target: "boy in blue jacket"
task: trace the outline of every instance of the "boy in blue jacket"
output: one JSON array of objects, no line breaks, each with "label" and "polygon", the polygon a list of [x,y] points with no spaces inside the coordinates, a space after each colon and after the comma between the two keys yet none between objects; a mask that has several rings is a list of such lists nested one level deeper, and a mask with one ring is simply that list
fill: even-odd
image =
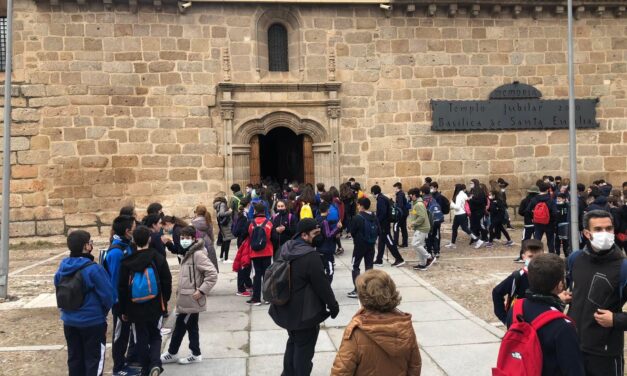
[{"label": "boy in blue jacket", "polygon": [[320,254],[324,265],[325,273],[331,283],[333,279],[335,259],[334,258],[336,246],[335,238],[341,232],[341,223],[332,224],[328,219],[330,204],[324,200],[319,206],[319,210],[320,214],[317,216],[316,220],[321,230],[320,236],[322,237],[322,241],[314,238],[314,243],[312,243]]},{"label": "boy in blue jacket", "polygon": [[[59,287],[69,279],[78,278],[75,273],[79,273],[82,280],[83,299],[79,309],[74,310],[61,308],[61,319],[64,323],[64,334],[67,342],[68,352],[68,368],[69,376],[96,376],[103,375],[107,327],[106,318],[113,304],[113,289],[106,271],[98,264],[93,262],[94,258],[91,254],[93,245],[88,232],[81,230],[75,230],[67,237],[67,244],[70,251],[70,256],[62,260],[58,270],[53,278],[58,297],[63,287]],[[75,294],[81,294],[80,290]]]}]

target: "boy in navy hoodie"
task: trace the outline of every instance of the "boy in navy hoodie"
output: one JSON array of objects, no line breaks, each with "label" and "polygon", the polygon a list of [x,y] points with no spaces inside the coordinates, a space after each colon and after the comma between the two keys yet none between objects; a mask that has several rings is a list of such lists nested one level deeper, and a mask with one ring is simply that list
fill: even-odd
[{"label": "boy in navy hoodie", "polygon": [[63,259],[54,277],[54,283],[57,290],[57,297],[63,288],[59,286],[65,283],[68,279],[77,278],[76,273],[80,273],[84,294],[80,308],[73,310],[61,308],[61,319],[64,323],[64,334],[67,342],[68,352],[68,368],[69,376],[96,376],[103,375],[107,327],[106,318],[113,304],[113,289],[106,271],[100,266],[93,262],[94,258],[91,254],[93,245],[88,232],[81,230],[76,230],[68,235],[67,244],[70,251],[70,256]]},{"label": "boy in navy hoodie", "polygon": [[[329,213],[330,206],[329,202],[324,201],[319,204],[319,210],[320,214],[317,216],[316,220],[321,230],[321,235],[324,239],[318,244],[313,244],[321,256],[324,266],[326,275],[331,283],[333,279],[334,269],[334,264],[335,262],[334,257],[336,246],[335,238],[341,232],[341,223],[331,224],[327,218]],[[318,243],[318,239],[314,238],[314,243]]]}]

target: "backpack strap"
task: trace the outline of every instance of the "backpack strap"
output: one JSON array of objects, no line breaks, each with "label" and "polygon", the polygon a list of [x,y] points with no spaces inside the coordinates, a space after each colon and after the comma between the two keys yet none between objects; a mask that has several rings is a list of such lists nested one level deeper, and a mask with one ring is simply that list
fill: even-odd
[{"label": "backpack strap", "polygon": [[[567,283],[568,287],[572,287],[572,281],[573,283],[572,274],[572,270],[575,263],[578,258],[583,255],[583,251],[579,250],[576,250],[568,257],[567,262],[567,271],[566,275]],[[621,269],[621,277],[622,275],[622,267]]]},{"label": "backpack strap", "polygon": [[568,320],[572,322],[570,318],[561,312],[557,310],[553,310],[551,309],[541,314],[534,319],[530,324],[536,332],[541,328],[547,324],[555,320],[560,319],[564,319]]}]

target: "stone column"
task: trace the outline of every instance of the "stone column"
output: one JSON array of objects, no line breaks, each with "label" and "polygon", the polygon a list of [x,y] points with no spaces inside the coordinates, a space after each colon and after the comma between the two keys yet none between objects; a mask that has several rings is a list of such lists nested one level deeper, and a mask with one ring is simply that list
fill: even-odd
[{"label": "stone column", "polygon": [[330,160],[327,162],[330,164],[331,168],[329,172],[329,177],[332,184],[339,188],[340,180],[340,166],[339,143],[339,119],[341,112],[341,108],[337,99],[337,91],[330,91],[329,96],[331,100],[330,104],[327,108],[327,112],[329,124],[330,136],[331,140],[330,145],[331,148],[330,153]]},{"label": "stone column", "polygon": [[[228,189],[233,182],[233,151],[232,147],[233,129],[234,107],[222,103],[221,115],[224,129],[224,141],[223,145],[225,160],[224,173],[224,177],[226,184],[226,189]],[[230,100],[231,92],[223,92],[223,99],[227,100],[227,93]]]}]

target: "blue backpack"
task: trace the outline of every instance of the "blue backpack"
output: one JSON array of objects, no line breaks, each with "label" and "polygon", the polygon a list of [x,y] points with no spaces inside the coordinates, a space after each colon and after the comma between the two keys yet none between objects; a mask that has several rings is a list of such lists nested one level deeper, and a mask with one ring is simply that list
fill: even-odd
[{"label": "blue backpack", "polygon": [[427,209],[431,214],[433,218],[433,222],[443,222],[444,220],[444,215],[442,211],[441,207],[437,201],[437,200],[432,197],[428,199],[427,204]]},{"label": "blue backpack", "polygon": [[155,271],[156,267],[151,263],[141,272],[136,272],[129,277],[129,285],[131,293],[131,301],[134,303],[145,303],[157,297],[158,297],[159,291],[157,276]]},{"label": "blue backpack", "polygon": [[362,217],[364,220],[364,229],[365,237],[364,235],[365,240],[368,244],[373,245],[376,243],[379,233],[379,226],[376,220],[370,220],[366,218],[363,214]]},{"label": "blue backpack", "polygon": [[327,220],[332,223],[335,222],[339,222],[340,218],[339,217],[339,211],[335,203],[332,203],[329,208],[329,211],[327,216]]}]

